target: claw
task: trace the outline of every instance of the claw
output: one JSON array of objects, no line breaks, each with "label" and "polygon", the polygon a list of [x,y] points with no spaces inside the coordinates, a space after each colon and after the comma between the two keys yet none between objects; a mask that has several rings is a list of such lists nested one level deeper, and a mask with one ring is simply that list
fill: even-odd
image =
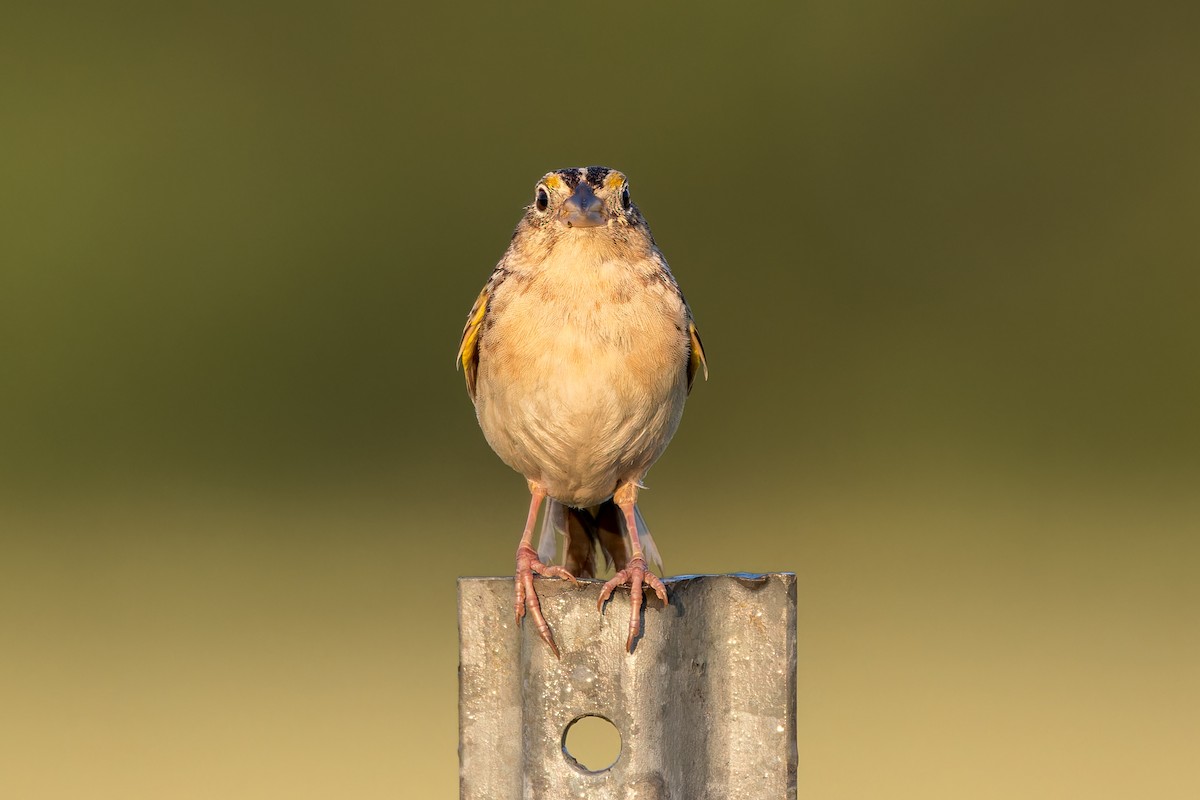
[{"label": "claw", "polygon": [[639,555],[628,562],[626,568],[621,570],[602,587],[598,603],[598,609],[603,614],[603,606],[617,587],[628,583],[630,587],[630,612],[629,631],[626,643],[626,651],[632,654],[633,644],[641,629],[640,615],[645,583],[649,584],[664,605],[670,605],[665,587],[661,580],[647,569],[646,561]]},{"label": "claw", "polygon": [[560,658],[560,652],[555,642],[550,628],[544,617],[534,585],[533,577],[535,573],[544,577],[556,577],[570,581],[577,586],[578,582],[574,576],[561,566],[548,566],[538,560],[536,552],[530,547],[523,545],[518,548],[517,556],[515,618],[518,625],[528,610],[538,631],[540,637],[550,648],[556,658]]}]

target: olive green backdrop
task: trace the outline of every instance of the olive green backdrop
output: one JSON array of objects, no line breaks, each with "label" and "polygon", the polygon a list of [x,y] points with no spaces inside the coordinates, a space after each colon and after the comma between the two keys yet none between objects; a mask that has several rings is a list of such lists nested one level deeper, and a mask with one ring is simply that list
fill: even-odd
[{"label": "olive green backdrop", "polygon": [[102,4],[8,8],[0,38],[0,796],[16,798],[450,798],[456,796],[456,575],[508,574],[526,505],[525,486],[486,448],[452,360],[465,315],[544,171],[595,162],[623,169],[698,317],[713,376],[694,391],[677,440],[650,476],[643,507],[671,572],[798,571],[800,795],[815,798],[1193,798],[1200,794],[1200,423],[1200,52],[1195,4],[857,1],[787,4]]}]

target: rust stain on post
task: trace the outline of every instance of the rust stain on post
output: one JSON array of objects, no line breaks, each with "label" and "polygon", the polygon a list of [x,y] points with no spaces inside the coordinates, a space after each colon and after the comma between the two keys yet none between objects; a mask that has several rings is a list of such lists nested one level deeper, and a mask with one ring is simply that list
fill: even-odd
[{"label": "rust stain on post", "polygon": [[[643,632],[632,655],[625,653],[629,591],[618,591],[602,616],[595,609],[602,582],[585,580],[578,589],[560,581],[538,579],[537,588],[563,657],[557,661],[529,623],[518,627],[513,618],[512,578],[464,578],[459,580],[460,675],[460,795],[463,800],[531,800],[577,798],[592,800],[711,800],[741,798],[789,800],[796,797],[796,590],[794,573],[682,576],[666,580],[672,604],[666,608],[652,596],[646,603]],[[575,719],[596,714],[613,722],[623,740],[620,755],[612,767],[595,773],[584,770],[563,754],[564,731]]]}]

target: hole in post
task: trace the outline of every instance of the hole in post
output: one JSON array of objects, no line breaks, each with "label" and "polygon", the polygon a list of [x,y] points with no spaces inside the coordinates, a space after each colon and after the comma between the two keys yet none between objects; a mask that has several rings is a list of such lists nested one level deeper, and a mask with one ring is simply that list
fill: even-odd
[{"label": "hole in post", "polygon": [[606,771],[614,765],[621,754],[622,742],[620,734],[614,724],[602,715],[588,714],[576,718],[569,723],[563,732],[562,747],[564,755],[569,762],[587,772],[596,773]]}]

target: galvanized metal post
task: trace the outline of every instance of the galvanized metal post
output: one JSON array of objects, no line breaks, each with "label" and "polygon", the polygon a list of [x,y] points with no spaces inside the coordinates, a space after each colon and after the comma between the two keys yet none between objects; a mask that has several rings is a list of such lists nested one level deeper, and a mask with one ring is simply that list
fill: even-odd
[{"label": "galvanized metal post", "polygon": [[[537,588],[563,657],[557,661],[530,624],[514,625],[512,578],[464,578],[459,580],[460,671],[460,797],[464,800],[529,800],[581,798],[595,800],[790,800],[796,797],[796,591],[794,574],[680,576],[666,581],[672,605],[666,608],[651,594],[644,612],[643,633],[631,655],[624,650],[629,608],[629,591],[617,591],[602,617],[596,610],[601,581],[583,581],[578,589],[563,581],[538,579]],[[564,754],[564,732],[575,719],[598,714],[614,723],[622,739],[620,756],[610,768],[590,773]]]}]

